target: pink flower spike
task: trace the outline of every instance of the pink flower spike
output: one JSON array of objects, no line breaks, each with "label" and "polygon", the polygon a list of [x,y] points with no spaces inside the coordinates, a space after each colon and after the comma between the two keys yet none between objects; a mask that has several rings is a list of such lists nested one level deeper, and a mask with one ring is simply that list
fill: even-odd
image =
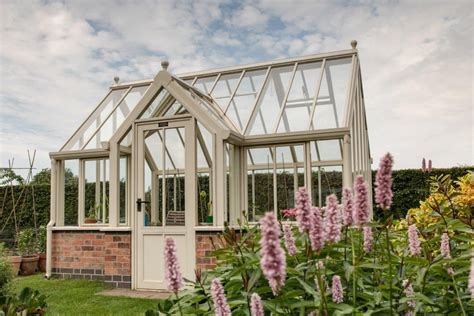
[{"label": "pink flower spike", "polygon": [[231,311],[226,299],[224,289],[219,279],[218,278],[214,278],[211,283],[211,294],[213,301],[215,313],[216,316],[227,316],[231,315]]},{"label": "pink flower spike", "polygon": [[263,218],[260,221],[262,236],[260,241],[261,249],[260,251],[261,257],[260,265],[264,275],[267,279],[275,297],[284,285],[286,277],[286,259],[285,254],[280,244],[280,230],[278,222],[273,212],[267,212]]},{"label": "pink flower spike", "polygon": [[447,259],[451,259],[450,250],[449,240],[449,236],[446,232],[442,234],[441,240],[441,244],[440,251],[443,258]]},{"label": "pink flower spike", "polygon": [[360,227],[364,224],[368,222],[369,218],[369,205],[368,192],[368,188],[367,184],[362,176],[358,175],[355,180],[354,184],[355,200],[354,207],[353,222]]},{"label": "pink flower spike", "polygon": [[430,173],[431,173],[432,169],[432,161],[430,160],[428,161],[428,165],[427,172]]},{"label": "pink flower spike", "polygon": [[352,190],[349,188],[345,188],[344,187],[342,196],[343,216],[343,223],[345,227],[350,227],[353,223],[353,210],[354,212],[353,201]]},{"label": "pink flower spike", "polygon": [[343,301],[343,290],[341,282],[340,276],[336,275],[334,275],[332,279],[332,300],[337,304],[342,303]]},{"label": "pink flower spike", "polygon": [[416,225],[413,224],[408,227],[408,233],[409,249],[412,256],[417,256],[421,254],[421,248],[417,230]]},{"label": "pink flower spike", "polygon": [[177,294],[180,289],[183,285],[183,279],[180,270],[180,268],[177,256],[177,251],[175,243],[173,239],[168,236],[165,241],[164,255],[165,263],[165,278],[167,282],[168,290],[172,291],[173,293]]},{"label": "pink flower spike", "polygon": [[323,248],[324,244],[324,230],[323,219],[321,210],[317,207],[312,207],[312,211],[313,215],[311,218],[312,218],[312,224],[310,229],[309,236],[311,244],[311,247],[313,251],[319,251]]},{"label": "pink flower spike", "polygon": [[365,226],[363,230],[364,234],[363,233],[364,238],[363,243],[363,248],[366,253],[370,253],[373,249],[373,237],[372,228],[369,226]]},{"label": "pink flower spike", "polygon": [[302,233],[306,232],[307,233],[310,231],[311,227],[313,213],[311,210],[311,200],[307,191],[305,187],[301,187],[296,194],[296,217],[299,227],[300,232]]},{"label": "pink flower spike", "polygon": [[263,305],[261,299],[261,298],[257,293],[253,293],[251,296],[251,316],[265,316],[264,311]]},{"label": "pink flower spike", "polygon": [[425,173],[426,171],[426,160],[424,157],[422,160],[422,172]]},{"label": "pink flower spike", "polygon": [[291,256],[295,256],[297,253],[297,249],[295,243],[294,237],[290,226],[289,224],[284,224],[283,228],[284,230],[284,235],[285,245],[288,252]]},{"label": "pink flower spike", "polygon": [[324,240],[333,243],[337,243],[341,238],[341,222],[340,213],[338,207],[338,202],[337,198],[335,194],[332,194],[326,197],[326,203],[325,219],[324,223],[325,227],[324,236]]},{"label": "pink flower spike", "polygon": [[388,210],[392,203],[393,194],[392,189],[392,175],[393,157],[388,153],[381,158],[379,168],[377,171],[375,185],[375,199],[377,204],[380,208],[384,210]]},{"label": "pink flower spike", "polygon": [[[404,280],[402,281],[402,285],[404,288],[404,294],[408,297],[412,296],[414,293],[414,291],[412,285],[409,281],[410,280]],[[413,308],[416,306],[416,302],[412,300],[408,300],[410,301],[407,301],[407,305]]]}]

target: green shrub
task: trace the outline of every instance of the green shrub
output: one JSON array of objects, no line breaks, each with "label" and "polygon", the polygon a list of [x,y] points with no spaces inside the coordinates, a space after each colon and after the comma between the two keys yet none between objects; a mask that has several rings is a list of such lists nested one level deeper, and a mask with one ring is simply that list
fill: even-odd
[{"label": "green shrub", "polygon": [[46,253],[47,235],[47,227],[43,225],[41,225],[38,230],[37,233],[37,246],[36,246],[38,253]]},{"label": "green shrub", "polygon": [[17,241],[17,248],[20,254],[24,256],[32,255],[37,253],[37,240],[35,234],[35,232],[33,228],[26,228],[21,230],[18,234],[16,239]]},{"label": "green shrub", "polygon": [[4,247],[2,243],[0,243],[0,296],[5,296],[9,294],[11,289],[11,284],[14,277],[13,269],[12,265],[8,259],[7,255],[4,249]]}]

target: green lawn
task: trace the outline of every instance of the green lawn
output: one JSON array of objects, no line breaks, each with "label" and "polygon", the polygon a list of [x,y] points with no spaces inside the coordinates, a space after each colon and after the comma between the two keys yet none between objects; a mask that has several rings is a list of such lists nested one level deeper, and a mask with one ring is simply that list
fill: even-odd
[{"label": "green lawn", "polygon": [[111,288],[101,282],[97,281],[53,279],[47,280],[40,274],[32,276],[16,278],[14,288],[17,293],[24,287],[30,287],[39,291],[43,294],[47,296],[47,300],[48,307],[45,315],[143,315],[146,310],[156,308],[156,300],[121,297],[112,297],[97,295],[95,294],[109,288]]}]

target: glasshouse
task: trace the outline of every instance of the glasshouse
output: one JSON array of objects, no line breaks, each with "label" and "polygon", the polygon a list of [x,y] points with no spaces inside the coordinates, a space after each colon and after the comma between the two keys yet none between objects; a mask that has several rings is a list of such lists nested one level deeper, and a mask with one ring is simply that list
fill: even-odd
[{"label": "glasshouse", "polygon": [[118,77],[98,105],[58,152],[50,153],[52,167],[51,218],[48,225],[47,276],[93,279],[102,279],[118,287],[129,287],[133,289],[165,289],[163,259],[164,239],[171,235],[177,244],[178,257],[184,277],[193,281],[195,267],[212,268],[217,262],[209,256],[213,236],[221,232],[226,224],[237,227],[240,221],[256,222],[268,211],[273,211],[280,218],[283,210],[294,208],[294,196],[299,187],[306,187],[315,206],[322,206],[327,195],[334,193],[340,198],[343,187],[351,187],[355,176],[362,175],[370,185],[372,159],[370,154],[359,58],[355,40],[347,50],[176,75],[168,72],[168,61],[162,61],[162,68],[153,79],[121,83]]}]

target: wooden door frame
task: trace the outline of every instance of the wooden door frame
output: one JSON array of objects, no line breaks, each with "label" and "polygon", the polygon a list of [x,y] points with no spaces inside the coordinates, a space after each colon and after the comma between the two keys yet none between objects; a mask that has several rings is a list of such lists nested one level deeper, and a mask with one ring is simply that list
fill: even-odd
[{"label": "wooden door frame", "polygon": [[[139,197],[143,199],[143,172],[138,172],[139,160],[143,155],[138,152],[140,147],[138,142],[143,140],[143,131],[159,127],[159,125],[167,122],[169,127],[185,127],[185,191],[186,197],[185,202],[186,218],[184,230],[186,235],[186,241],[189,247],[185,263],[181,268],[183,275],[188,279],[194,280],[194,273],[196,257],[195,254],[195,228],[197,209],[196,159],[196,120],[190,116],[183,116],[174,118],[156,118],[152,119],[136,120],[132,128],[133,137],[132,148],[132,204],[131,226],[132,230],[131,255],[131,273],[132,289],[139,289],[139,256],[139,235],[140,231],[137,212],[137,207],[135,202]],[[169,230],[164,226],[163,233],[172,232],[173,228]],[[181,231],[184,228],[177,228]],[[195,192],[191,195],[189,192]]]}]

